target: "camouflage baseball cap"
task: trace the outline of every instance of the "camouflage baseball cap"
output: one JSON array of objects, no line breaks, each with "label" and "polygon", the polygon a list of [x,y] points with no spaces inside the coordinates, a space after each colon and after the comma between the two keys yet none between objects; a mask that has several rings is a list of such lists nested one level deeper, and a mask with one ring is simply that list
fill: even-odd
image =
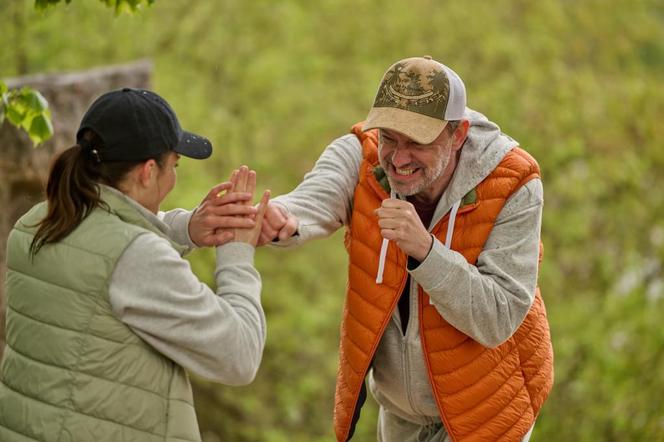
[{"label": "camouflage baseball cap", "polygon": [[418,143],[427,144],[436,139],[450,120],[459,120],[463,118],[466,104],[465,86],[459,76],[448,67],[434,60],[429,56],[403,59],[397,62],[390,67],[383,77],[374,102],[363,127],[364,131],[375,128],[382,128],[394,130],[404,134]]}]

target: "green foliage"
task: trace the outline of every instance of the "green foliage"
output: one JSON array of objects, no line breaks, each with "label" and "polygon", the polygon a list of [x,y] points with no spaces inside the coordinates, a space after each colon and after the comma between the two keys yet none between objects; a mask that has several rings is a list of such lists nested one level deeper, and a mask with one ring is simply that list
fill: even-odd
[{"label": "green foliage", "polygon": [[[498,2],[414,0],[410,2],[326,0],[316,2],[217,0],[194,2],[170,0],[130,16],[105,14],[97,2],[80,1],[38,16],[28,4],[23,43],[9,31],[0,35],[0,76],[16,75],[15,49],[21,47],[30,72],[79,69],[151,56],[156,65],[153,87],[172,103],[185,127],[209,136],[216,148],[212,158],[204,162],[184,160],[178,170],[180,181],[164,207],[193,207],[214,183],[225,180],[232,168],[246,162],[258,171],[259,188],[271,188],[276,195],[291,190],[311,167],[327,143],[366,116],[382,74],[391,63],[406,56],[429,54],[450,64],[465,79],[470,106],[486,114],[539,160],[544,175],[545,207],[542,232],[545,250],[540,279],[554,338],[556,385],[536,424],[533,441],[664,441],[661,394],[664,389],[664,333],[659,320],[664,314],[664,202],[659,189],[664,188],[664,90],[661,86],[664,63],[664,14],[657,0],[509,1]],[[260,372],[254,384],[240,388],[214,386],[196,378],[196,403],[205,441],[331,441],[338,337],[347,266],[341,233],[293,251],[259,250],[255,259],[263,278],[268,340]],[[376,405],[368,403],[353,441],[375,441]],[[189,258],[195,271],[211,285],[215,253],[200,249]],[[13,17],[0,7],[0,27]]]},{"label": "green foliage", "polygon": [[[132,13],[136,12],[145,5],[149,6],[154,3],[155,0],[98,0],[107,6],[114,8],[116,14],[125,13]],[[63,0],[35,0],[35,9],[42,12],[52,6],[59,4]],[[72,0],[65,0],[65,4],[70,4]]]},{"label": "green foliage", "polygon": [[11,124],[25,131],[36,146],[50,138],[53,134],[53,127],[50,118],[50,113],[46,99],[37,91],[29,87],[25,87],[18,89],[9,89],[3,81],[0,81],[0,125],[5,119]]}]

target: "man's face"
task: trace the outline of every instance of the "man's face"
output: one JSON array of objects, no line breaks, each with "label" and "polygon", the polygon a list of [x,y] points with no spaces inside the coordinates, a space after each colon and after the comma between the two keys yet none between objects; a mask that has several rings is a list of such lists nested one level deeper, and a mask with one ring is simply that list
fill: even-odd
[{"label": "man's face", "polygon": [[453,173],[456,162],[452,147],[454,140],[445,128],[440,135],[430,144],[420,144],[398,132],[386,129],[380,129],[379,160],[381,165],[386,172],[391,188],[402,196],[416,195],[425,200],[434,201],[440,197]]}]

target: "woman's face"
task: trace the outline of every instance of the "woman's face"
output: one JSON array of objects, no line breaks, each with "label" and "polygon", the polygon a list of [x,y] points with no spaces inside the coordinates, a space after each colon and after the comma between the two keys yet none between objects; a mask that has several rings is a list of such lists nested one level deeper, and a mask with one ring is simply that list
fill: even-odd
[{"label": "woman's face", "polygon": [[158,212],[159,206],[174,187],[177,180],[176,168],[178,167],[178,162],[180,158],[180,155],[174,152],[170,152],[166,155],[164,164],[161,168],[157,167],[157,173],[155,195],[157,199],[157,203],[156,206]]},{"label": "woman's face", "polygon": [[175,169],[178,165],[179,155],[174,152],[170,152],[164,156],[163,164],[161,168],[155,160],[150,160],[137,167],[136,185],[131,186],[123,191],[153,213],[157,214],[160,205],[176,184],[177,177]]}]

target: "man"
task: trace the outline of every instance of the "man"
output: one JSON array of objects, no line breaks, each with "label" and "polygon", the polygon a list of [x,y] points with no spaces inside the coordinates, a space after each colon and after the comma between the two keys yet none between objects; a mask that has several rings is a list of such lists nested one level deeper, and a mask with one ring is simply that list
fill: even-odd
[{"label": "man", "polygon": [[553,385],[553,354],[544,305],[537,286],[543,195],[538,166],[534,159],[482,115],[467,108],[464,82],[449,68],[427,56],[401,60],[387,69],[365,123],[353,126],[352,133],[333,141],[295,191],[275,199],[267,211],[261,241],[287,246],[330,234],[343,225],[347,227],[346,244],[350,259],[348,288],[342,321],[334,422],[338,441],[351,439],[365,395],[365,376],[379,406],[378,439],[382,441],[423,441],[528,440],[537,416]]}]

